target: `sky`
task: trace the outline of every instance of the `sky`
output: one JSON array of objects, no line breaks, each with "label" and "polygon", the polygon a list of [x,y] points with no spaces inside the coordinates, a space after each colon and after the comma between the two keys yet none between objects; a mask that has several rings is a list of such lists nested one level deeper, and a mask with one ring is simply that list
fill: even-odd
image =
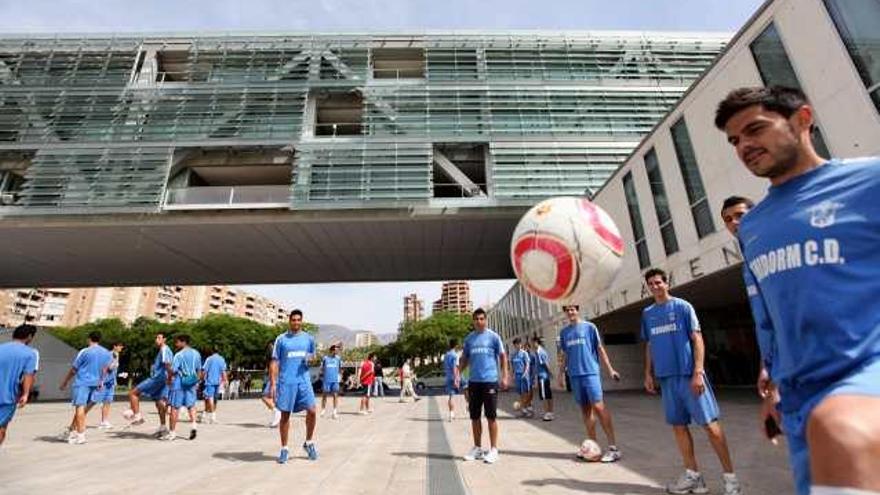
[{"label": "sky", "polygon": [[[361,32],[490,31],[500,32],[516,30],[575,31],[607,30],[630,31],[717,31],[733,33],[758,9],[763,0],[372,0],[33,0],[0,0],[0,33],[180,32],[185,31],[222,32]],[[273,298],[287,308],[303,309],[307,321],[336,324],[383,333],[395,332],[402,317],[404,295],[415,292],[425,301],[426,311],[430,312],[431,302],[439,298],[441,282],[244,286],[248,290]],[[512,280],[471,281],[472,297],[476,306],[499,300],[513,284]]]}]

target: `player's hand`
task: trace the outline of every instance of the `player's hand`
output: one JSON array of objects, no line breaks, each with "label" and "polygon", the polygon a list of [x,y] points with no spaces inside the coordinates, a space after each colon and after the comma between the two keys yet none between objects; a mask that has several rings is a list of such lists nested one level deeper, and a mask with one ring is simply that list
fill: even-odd
[{"label": "player's hand", "polygon": [[768,372],[766,368],[762,366],[759,373],[757,381],[757,389],[759,397],[763,398],[767,398],[771,393],[770,386],[771,388],[771,380]]},{"label": "player's hand", "polygon": [[621,377],[619,373],[615,370],[612,369],[610,372],[610,377],[615,381],[620,381]]},{"label": "player's hand", "polygon": [[645,376],[644,385],[645,390],[650,394],[656,394],[656,389],[654,380],[653,375],[649,374]]},{"label": "player's hand", "polygon": [[506,374],[502,376],[501,385],[501,389],[506,391],[508,389],[509,383],[509,376]]},{"label": "player's hand", "polygon": [[460,387],[460,379],[454,379],[454,387],[455,389],[459,389]]},{"label": "player's hand", "polygon": [[[781,416],[777,408],[780,398],[778,390],[771,386],[768,390],[768,395],[763,399],[759,415],[760,421],[759,423],[761,430],[765,437],[775,445],[778,444],[778,438],[782,433],[780,428],[781,422]],[[768,427],[772,424],[775,425],[772,432]]]},{"label": "player's hand", "polygon": [[270,384],[267,397],[270,399],[274,400],[275,398],[275,386],[270,381]]},{"label": "player's hand", "polygon": [[59,387],[59,390],[64,391],[66,389],[67,385],[67,383],[61,383]]},{"label": "player's hand", "polygon": [[22,394],[22,396],[18,399],[17,403],[17,407],[20,408],[24,408],[28,402],[28,395],[26,394]]},{"label": "player's hand", "polygon": [[695,373],[693,376],[690,384],[693,394],[698,396],[703,394],[705,391],[705,383],[703,373]]}]

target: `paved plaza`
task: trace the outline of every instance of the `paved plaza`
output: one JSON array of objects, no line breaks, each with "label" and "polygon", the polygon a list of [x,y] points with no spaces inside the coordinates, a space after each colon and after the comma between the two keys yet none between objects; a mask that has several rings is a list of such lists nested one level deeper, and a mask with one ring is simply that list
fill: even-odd
[{"label": "paved plaza", "polygon": [[[77,447],[60,442],[55,436],[69,419],[70,409],[63,403],[36,403],[17,414],[5,445],[0,450],[0,494],[51,493],[62,489],[91,494],[187,493],[238,494],[289,493],[366,494],[561,494],[566,493],[633,494],[663,493],[663,484],[680,473],[681,465],[670,428],[663,423],[659,398],[630,392],[607,394],[607,402],[613,412],[623,460],[616,464],[589,464],[576,459],[574,453],[584,434],[569,393],[557,393],[557,420],[550,422],[512,417],[512,393],[502,396],[500,459],[495,465],[460,460],[471,445],[469,423],[461,410],[455,422],[443,421],[446,397],[428,397],[420,402],[400,404],[395,398],[377,399],[373,415],[358,416],[356,399],[345,396],[338,420],[319,418],[317,437],[320,454],[318,462],[309,462],[302,451],[303,419],[296,416],[292,429],[291,460],[287,465],[277,465],[278,432],[265,426],[269,414],[258,400],[221,401],[217,425],[201,425],[196,441],[159,442],[150,436],[157,423],[153,408],[147,424],[132,430],[103,432],[94,428],[99,418],[96,410],[89,418],[88,443]],[[745,391],[720,391],[719,398],[736,466],[747,494],[787,494],[793,491],[784,447],[771,447],[755,429],[758,400]],[[702,431],[694,430],[698,457],[712,493],[720,493],[720,467]],[[121,425],[124,402],[113,405],[113,422]],[[188,432],[185,423],[178,432]]]}]

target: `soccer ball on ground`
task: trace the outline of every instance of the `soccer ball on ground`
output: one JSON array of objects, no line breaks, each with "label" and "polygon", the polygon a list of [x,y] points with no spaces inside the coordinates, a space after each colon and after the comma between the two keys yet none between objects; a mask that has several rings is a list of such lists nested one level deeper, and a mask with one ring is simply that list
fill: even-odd
[{"label": "soccer ball on ground", "polygon": [[581,445],[576,456],[588,462],[597,462],[601,459],[602,453],[602,449],[598,443],[591,439],[585,439]]},{"label": "soccer ball on ground", "polygon": [[124,419],[129,420],[129,421],[133,419],[135,415],[135,413],[130,409],[126,409],[122,414]]},{"label": "soccer ball on ground", "polygon": [[513,409],[518,412],[521,408],[521,403],[518,401],[514,401],[513,405]]},{"label": "soccer ball on ground", "polygon": [[624,244],[617,227],[609,215],[599,207],[584,197],[558,197],[546,200],[536,205],[523,216],[514,232],[511,249],[511,260],[516,277],[528,291],[541,298],[555,304],[583,304],[609,287],[621,267],[624,250]]}]

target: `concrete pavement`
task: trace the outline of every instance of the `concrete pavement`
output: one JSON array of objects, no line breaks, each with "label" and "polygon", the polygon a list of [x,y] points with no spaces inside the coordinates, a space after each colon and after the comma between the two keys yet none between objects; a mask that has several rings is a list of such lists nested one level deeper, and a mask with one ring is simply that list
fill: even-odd
[{"label": "concrete pavement", "polygon": [[[375,400],[375,412],[368,416],[356,415],[357,398],[344,397],[339,420],[319,418],[317,434],[320,460],[310,463],[300,447],[304,433],[303,418],[293,417],[290,463],[281,467],[274,462],[279,448],[277,431],[265,427],[269,414],[257,400],[221,401],[218,425],[200,425],[196,441],[159,442],[150,436],[156,425],[155,411],[148,415],[148,424],[128,431],[88,429],[86,445],[72,446],[54,439],[57,432],[69,421],[70,407],[57,403],[32,404],[15,416],[5,445],[0,450],[0,491],[5,494],[42,493],[61,489],[89,493],[193,493],[234,494],[246,493],[421,494],[435,495],[536,493],[661,494],[664,483],[681,473],[681,465],[670,428],[663,423],[659,399],[636,393],[607,393],[606,400],[612,410],[623,460],[616,464],[586,464],[573,456],[585,433],[570,395],[557,392],[557,420],[515,419],[509,406],[515,398],[509,393],[502,396],[500,460],[496,465],[461,461],[461,456],[471,447],[470,426],[460,397],[458,420],[445,422],[445,397],[429,397],[417,403],[399,404],[395,397]],[[756,427],[757,401],[748,392],[719,392],[725,426],[741,480],[749,494],[785,494],[793,491],[784,449],[763,442]],[[702,431],[694,429],[697,454],[712,493],[720,493],[720,467]],[[113,405],[113,422],[121,425],[124,402]],[[94,426],[100,417],[93,410],[88,423]],[[189,427],[182,423],[178,433],[186,433]]]}]

